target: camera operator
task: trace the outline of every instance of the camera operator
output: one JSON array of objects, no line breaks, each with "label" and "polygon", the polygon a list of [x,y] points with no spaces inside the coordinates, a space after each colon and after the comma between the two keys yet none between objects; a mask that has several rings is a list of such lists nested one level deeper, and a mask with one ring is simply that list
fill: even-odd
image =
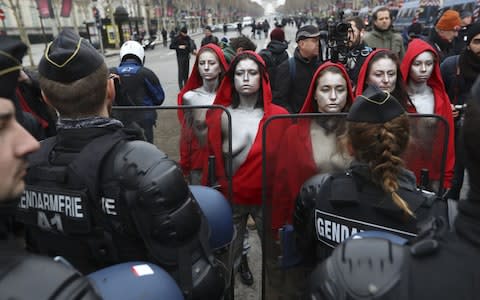
[{"label": "camera operator", "polygon": [[356,84],[361,66],[362,66],[366,58],[373,50],[372,48],[368,46],[364,43],[362,38],[364,34],[365,30],[365,24],[361,17],[351,17],[345,21],[351,26],[348,32],[348,45],[349,51],[347,56],[347,60],[345,65],[349,76],[355,89]]}]

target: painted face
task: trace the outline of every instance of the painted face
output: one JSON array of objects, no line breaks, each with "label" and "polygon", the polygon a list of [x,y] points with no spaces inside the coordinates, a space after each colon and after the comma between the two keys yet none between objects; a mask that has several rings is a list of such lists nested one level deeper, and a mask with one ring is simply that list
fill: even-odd
[{"label": "painted face", "polygon": [[467,47],[470,51],[474,53],[477,57],[480,57],[480,34],[478,34],[474,36]]},{"label": "painted face", "polygon": [[347,84],[345,78],[340,74],[335,73],[327,71],[318,78],[317,82],[317,86],[315,90],[314,97],[317,103],[317,107],[319,112],[328,113],[337,113],[342,111],[346,104],[347,100]]},{"label": "painted face", "polygon": [[414,59],[410,68],[409,75],[409,79],[416,83],[423,83],[427,81],[430,77],[433,71],[434,65],[434,55],[429,51],[423,52]]},{"label": "painted face", "polygon": [[390,12],[388,11],[381,11],[377,12],[377,18],[374,22],[374,25],[378,28],[382,30],[386,30],[390,27],[391,23]]},{"label": "painted face", "polygon": [[367,80],[367,84],[371,85],[375,85],[382,90],[386,92],[391,92],[395,89],[396,85],[397,75],[397,67],[394,61],[389,58],[382,58],[372,63],[372,64],[368,73]]},{"label": "painted face", "polygon": [[27,164],[26,159],[26,155],[38,149],[40,144],[15,120],[15,111],[12,102],[4,98],[0,98],[0,176],[3,178],[0,181],[0,201],[14,198],[19,196],[24,189],[25,185],[23,178],[26,174]]},{"label": "painted face", "polygon": [[211,51],[206,50],[202,52],[199,56],[198,63],[198,69],[201,77],[205,80],[212,80],[217,79],[221,71],[221,67],[217,55]]},{"label": "painted face", "polygon": [[251,95],[259,91],[260,87],[260,80],[261,82],[259,67],[257,63],[251,59],[247,58],[240,61],[236,66],[234,76],[234,84],[236,89],[240,95]]}]

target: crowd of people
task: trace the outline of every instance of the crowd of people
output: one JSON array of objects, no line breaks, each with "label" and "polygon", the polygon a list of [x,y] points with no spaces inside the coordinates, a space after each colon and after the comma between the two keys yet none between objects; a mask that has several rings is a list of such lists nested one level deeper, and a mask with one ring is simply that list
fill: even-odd
[{"label": "crowd of people", "polygon": [[[20,280],[21,272],[11,272],[21,263],[51,263],[41,257],[63,256],[77,270],[85,275],[116,264],[131,261],[147,261],[159,265],[172,276],[186,299],[229,299],[233,287],[231,275],[238,271],[243,284],[252,285],[255,279],[248,265],[247,221],[252,218],[263,246],[263,294],[266,299],[359,299],[367,294],[377,299],[426,299],[472,299],[479,291],[474,283],[478,276],[478,199],[480,159],[477,154],[479,121],[480,23],[461,20],[472,15],[448,9],[440,15],[429,36],[409,35],[407,40],[393,30],[391,11],[383,6],[372,12],[372,29],[367,33],[362,19],[354,17],[341,21],[348,25],[344,45],[348,50],[340,60],[322,54],[322,32],[316,25],[300,25],[295,35],[296,49],[289,57],[283,22],[275,22],[274,30],[264,25],[271,41],[261,50],[244,34],[221,42],[207,26],[199,50],[185,27],[171,39],[170,49],[176,50],[178,66],[178,118],[180,130],[179,164],[172,160],[154,145],[154,127],[159,121],[154,109],[112,112],[112,106],[160,106],[166,96],[157,75],[145,66],[145,53],[139,42],[125,41],[120,50],[121,65],[108,69],[102,56],[84,39],[66,28],[48,45],[38,67],[38,79],[23,72],[21,61],[26,49],[25,44],[7,37],[0,37],[0,135],[3,141],[0,193],[0,275],[11,280]],[[82,285],[83,300],[102,296],[79,274],[76,283]],[[466,169],[468,173],[468,198],[460,199]],[[351,239],[355,234],[371,230],[385,233]],[[204,195],[219,192],[219,199],[206,205]],[[217,216],[223,201],[228,201],[231,212]],[[26,291],[12,287],[6,290],[14,298]],[[213,187],[207,192],[198,192],[197,185]],[[55,288],[52,282],[43,286],[49,291]],[[196,58],[189,74],[191,54]]]}]

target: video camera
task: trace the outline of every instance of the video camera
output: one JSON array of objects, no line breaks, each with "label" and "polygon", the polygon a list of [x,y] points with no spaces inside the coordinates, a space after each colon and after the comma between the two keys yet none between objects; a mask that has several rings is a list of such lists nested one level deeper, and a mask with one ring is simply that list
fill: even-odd
[{"label": "video camera", "polygon": [[339,62],[346,65],[347,60],[347,56],[350,49],[348,45],[349,39],[349,32],[352,28],[351,24],[343,22],[343,18],[344,12],[340,11],[338,14],[338,21],[334,22],[328,24],[328,39],[329,59],[333,62]]}]

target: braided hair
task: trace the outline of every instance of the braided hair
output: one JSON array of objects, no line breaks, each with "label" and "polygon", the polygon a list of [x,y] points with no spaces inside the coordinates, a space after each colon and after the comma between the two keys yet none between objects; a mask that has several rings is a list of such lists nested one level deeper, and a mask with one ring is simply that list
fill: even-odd
[{"label": "braided hair", "polygon": [[347,122],[347,136],[354,150],[354,155],[357,160],[368,164],[371,171],[373,181],[380,185],[384,191],[391,194],[393,202],[407,214],[411,216],[415,216],[407,204],[396,192],[399,188],[398,177],[404,164],[403,159],[399,156],[406,150],[409,140],[409,134],[410,128],[407,114],[403,114],[385,123]]}]

